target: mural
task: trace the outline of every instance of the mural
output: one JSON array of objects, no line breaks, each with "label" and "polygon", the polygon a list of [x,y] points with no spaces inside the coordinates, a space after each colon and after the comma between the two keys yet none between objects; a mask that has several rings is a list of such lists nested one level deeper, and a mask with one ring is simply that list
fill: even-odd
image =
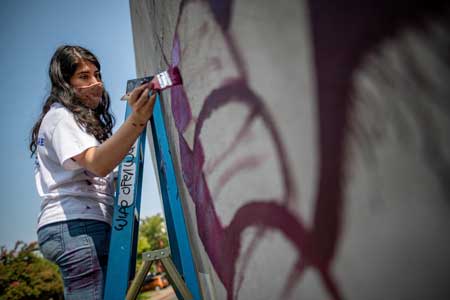
[{"label": "mural", "polygon": [[[342,238],[345,223],[346,189],[352,140],[356,140],[359,149],[376,160],[374,144],[379,137],[376,131],[384,125],[368,123],[367,119],[361,119],[361,110],[377,112],[376,102],[364,87],[364,80],[374,83],[379,90],[385,91],[394,80],[412,79],[419,92],[433,87],[436,93],[424,97],[436,102],[434,107],[441,107],[444,113],[441,119],[449,120],[448,101],[441,99],[449,96],[448,88],[442,83],[437,88],[425,72],[439,68],[442,76],[449,75],[449,7],[446,1],[364,1],[348,0],[337,3],[321,0],[305,2],[310,25],[312,61],[315,77],[317,136],[317,181],[313,194],[311,219],[307,220],[295,210],[301,194],[290,161],[295,158],[286,148],[286,141],[266,99],[252,87],[246,59],[237,40],[236,31],[230,28],[237,1],[191,1],[181,0],[179,5],[174,28],[170,59],[162,52],[165,62],[179,66],[184,72],[184,41],[206,43],[212,38],[206,34],[213,22],[220,30],[220,39],[226,46],[226,55],[228,61],[207,57],[206,67],[192,76],[213,76],[210,71],[223,69],[225,64],[232,64],[236,69],[222,79],[220,85],[194,101],[189,97],[185,86],[174,88],[170,93],[172,115],[178,138],[180,173],[195,207],[195,223],[199,237],[213,267],[226,291],[228,300],[240,299],[239,293],[247,273],[247,265],[257,247],[269,232],[278,231],[297,253],[297,259],[289,271],[279,299],[293,298],[293,292],[307,269],[311,269],[318,273],[323,288],[330,299],[347,299],[339,280],[332,270]],[[433,121],[432,109],[427,110],[418,104],[408,102],[414,123],[418,123],[419,133],[427,142],[424,155],[445,191],[449,187],[450,170],[445,141],[441,141],[436,132],[441,123]],[[420,69],[420,56],[408,55],[403,64],[410,66],[406,77],[398,76],[386,61],[373,62],[374,58],[390,50],[395,41],[403,38],[407,30],[437,34],[428,41],[438,63]],[[271,170],[278,189],[267,196],[247,196],[226,218],[218,212],[217,206],[227,191],[231,180],[248,173],[259,176],[268,172],[258,173],[268,161],[272,161]],[[221,129],[226,133],[225,147],[206,149],[214,146],[204,142],[202,137],[219,125],[213,119],[230,107],[238,107],[243,113],[234,119],[233,130],[227,131],[228,125]],[[181,39],[187,16],[193,9],[189,7],[192,3],[210,13],[213,19],[201,25],[195,35]],[[273,149],[267,150],[248,146],[248,142],[254,138],[264,139],[264,145],[270,145]],[[243,247],[243,233],[250,228],[256,228],[248,246]],[[385,95],[392,95],[399,85],[395,84]],[[440,25],[437,33],[432,24],[430,20]],[[382,99],[381,107],[393,105]],[[372,75],[377,68],[382,71]],[[412,44],[424,42],[413,40]]]},{"label": "mural", "polygon": [[[253,92],[247,82],[245,66],[228,30],[231,13],[232,2],[211,1],[209,4],[227,42],[237,66],[241,67],[237,78],[215,90],[205,99],[195,124],[195,129],[193,149],[189,147],[183,136],[184,131],[192,119],[189,101],[182,87],[171,90],[172,108],[176,126],[179,133],[179,140],[183,179],[195,204],[198,230],[200,237],[213,265],[228,293],[228,299],[235,299],[234,290],[239,290],[245,270],[241,270],[240,277],[236,273],[236,262],[241,250],[241,234],[247,227],[256,226],[260,228],[245,256],[248,257],[267,228],[279,230],[297,247],[299,260],[293,268],[286,291],[298,280],[304,268],[310,266],[318,269],[322,275],[324,282],[333,298],[341,299],[338,289],[328,270],[328,266],[331,260],[339,229],[338,217],[340,208],[338,204],[317,214],[315,224],[329,224],[327,229],[331,229],[324,241],[332,244],[322,247],[325,251],[321,253],[320,248],[314,245],[314,231],[304,227],[302,221],[289,212],[289,203],[295,200],[290,171],[286,159],[286,154],[275,124],[266,108],[262,99]],[[238,134],[224,154],[220,155],[217,163],[224,159],[238,144],[255,119],[261,118],[270,134],[277,149],[277,158],[280,164],[283,180],[284,192],[280,199],[261,201],[255,199],[237,210],[232,220],[227,226],[223,225],[215,210],[212,196],[203,171],[205,162],[202,143],[199,137],[204,123],[214,112],[233,101],[238,101],[248,106],[249,114]],[[172,65],[179,65],[181,57],[180,42],[177,32],[179,24],[178,20],[172,51]],[[246,166],[245,161],[231,171],[235,174]],[[179,19],[183,13],[184,1],[180,5]],[[331,216],[331,222],[323,222],[324,218],[330,220]],[[337,190],[328,190],[334,194]]]}]

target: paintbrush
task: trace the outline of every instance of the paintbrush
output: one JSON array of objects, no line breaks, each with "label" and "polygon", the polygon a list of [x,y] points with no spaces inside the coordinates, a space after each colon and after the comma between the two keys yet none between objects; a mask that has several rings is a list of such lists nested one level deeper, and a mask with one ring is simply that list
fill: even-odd
[{"label": "paintbrush", "polygon": [[[158,92],[174,86],[182,84],[182,80],[180,72],[178,67],[174,66],[169,68],[169,69],[158,74],[152,77],[146,77],[138,79],[132,81],[135,87],[142,84],[148,83],[149,89],[150,89],[149,96],[153,92]],[[130,95],[131,90],[120,99],[123,100],[128,100]]]}]

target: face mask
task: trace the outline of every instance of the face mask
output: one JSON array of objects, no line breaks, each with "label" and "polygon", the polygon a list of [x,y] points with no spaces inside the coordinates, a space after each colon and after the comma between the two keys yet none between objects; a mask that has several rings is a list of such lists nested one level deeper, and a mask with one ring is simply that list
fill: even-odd
[{"label": "face mask", "polygon": [[74,88],[78,97],[82,100],[85,105],[93,109],[97,107],[101,100],[103,92],[103,84],[100,82],[86,86]]}]

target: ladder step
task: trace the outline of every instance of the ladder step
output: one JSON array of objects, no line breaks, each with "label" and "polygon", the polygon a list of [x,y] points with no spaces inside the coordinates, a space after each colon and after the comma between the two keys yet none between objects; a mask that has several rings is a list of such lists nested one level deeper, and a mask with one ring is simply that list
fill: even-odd
[{"label": "ladder step", "polygon": [[152,263],[157,260],[160,260],[164,267],[168,276],[170,282],[178,291],[181,295],[184,300],[192,300],[193,296],[191,293],[182,277],[179,273],[174,264],[170,256],[170,248],[164,248],[162,249],[146,252],[142,254],[143,263],[138,272],[138,273],[132,282],[129,290],[126,297],[126,300],[135,300],[143,284],[145,277],[150,269]]}]

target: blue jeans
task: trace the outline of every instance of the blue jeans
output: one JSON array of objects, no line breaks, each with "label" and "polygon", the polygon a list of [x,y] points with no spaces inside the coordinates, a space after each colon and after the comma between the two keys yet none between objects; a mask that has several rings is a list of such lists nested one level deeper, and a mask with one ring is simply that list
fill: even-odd
[{"label": "blue jeans", "polygon": [[110,225],[103,222],[92,220],[72,220],[70,221],[60,222],[47,225],[38,230],[38,242],[42,253],[45,258],[57,264],[62,274],[64,285],[64,295],[66,300],[83,300],[94,299],[103,300],[103,292],[106,275],[107,262],[111,229]]}]

